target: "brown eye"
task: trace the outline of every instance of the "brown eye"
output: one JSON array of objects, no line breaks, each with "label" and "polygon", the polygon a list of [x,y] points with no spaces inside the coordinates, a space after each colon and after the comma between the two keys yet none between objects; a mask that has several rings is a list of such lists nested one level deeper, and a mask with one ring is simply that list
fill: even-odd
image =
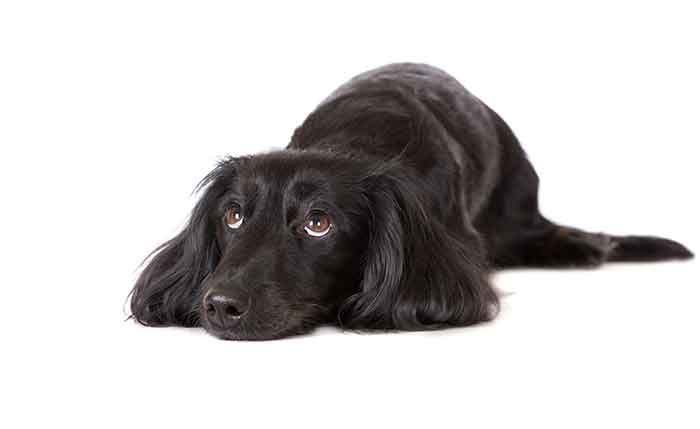
[{"label": "brown eye", "polygon": [[229,228],[236,229],[240,228],[243,223],[244,217],[240,205],[234,204],[233,206],[226,210],[224,217],[224,221]]},{"label": "brown eye", "polygon": [[326,235],[330,230],[332,225],[329,217],[326,213],[319,211],[315,211],[308,215],[305,221],[303,229],[305,232],[307,234],[314,237],[322,237]]}]

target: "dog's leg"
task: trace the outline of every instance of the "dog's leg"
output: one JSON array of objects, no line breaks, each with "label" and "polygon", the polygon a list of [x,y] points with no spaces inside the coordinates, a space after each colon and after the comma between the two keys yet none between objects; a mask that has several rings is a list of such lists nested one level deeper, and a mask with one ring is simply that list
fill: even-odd
[{"label": "dog's leg", "polygon": [[474,223],[487,248],[490,261],[495,268],[520,266],[541,267],[594,267],[609,261],[642,262],[692,258],[693,254],[682,245],[672,240],[649,236],[618,236],[601,233],[593,233],[555,224],[541,215],[538,202],[539,179],[534,169],[522,150],[516,136],[494,111],[494,118],[504,150],[501,156],[501,174],[491,194],[487,207],[479,212]]},{"label": "dog's leg", "polygon": [[642,262],[692,258],[693,254],[681,244],[671,240],[649,236],[617,236],[600,233],[592,233],[573,228],[560,226],[547,222],[536,230],[515,232],[510,238],[508,246],[500,250],[494,257],[494,264],[499,267],[520,266],[545,267],[595,267],[609,261]]}]

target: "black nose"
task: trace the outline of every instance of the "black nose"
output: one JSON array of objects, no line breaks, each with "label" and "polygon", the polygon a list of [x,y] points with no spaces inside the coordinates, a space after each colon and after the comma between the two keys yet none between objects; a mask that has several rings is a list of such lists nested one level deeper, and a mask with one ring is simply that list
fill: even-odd
[{"label": "black nose", "polygon": [[222,328],[228,329],[235,325],[246,313],[250,302],[243,301],[232,296],[221,292],[208,293],[204,301],[205,313],[208,320],[212,325]]}]

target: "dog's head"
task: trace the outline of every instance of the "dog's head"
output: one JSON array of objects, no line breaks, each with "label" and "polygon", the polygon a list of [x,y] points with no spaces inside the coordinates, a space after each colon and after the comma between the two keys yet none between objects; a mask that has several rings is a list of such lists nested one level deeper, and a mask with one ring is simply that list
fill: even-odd
[{"label": "dog's head", "polygon": [[145,325],[201,325],[214,335],[227,339],[270,339],[302,333],[322,323],[337,323],[351,328],[422,329],[453,324],[462,325],[491,318],[497,299],[484,278],[480,255],[445,227],[445,214],[436,211],[440,205],[429,196],[419,194],[411,180],[390,164],[378,170],[362,160],[329,153],[287,150],[263,155],[229,159],[221,163],[202,182],[202,194],[184,231],[159,248],[140,276],[131,295],[132,316]]}]

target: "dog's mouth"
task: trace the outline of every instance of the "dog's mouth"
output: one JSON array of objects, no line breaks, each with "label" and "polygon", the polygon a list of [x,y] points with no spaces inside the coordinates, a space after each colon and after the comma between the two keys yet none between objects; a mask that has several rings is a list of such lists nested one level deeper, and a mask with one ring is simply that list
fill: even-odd
[{"label": "dog's mouth", "polygon": [[274,340],[308,333],[313,328],[310,326],[286,326],[282,325],[278,326],[273,325],[264,329],[259,329],[255,330],[247,327],[240,327],[225,329],[209,325],[204,326],[205,330],[213,336],[219,339],[231,341],[259,341]]},{"label": "dog's mouth", "polygon": [[210,334],[215,337],[223,340],[244,341],[259,341],[272,340],[305,334],[309,332],[316,326],[324,322],[321,318],[316,315],[315,317],[305,316],[292,312],[281,312],[279,316],[287,315],[289,317],[278,317],[273,319],[265,318],[257,318],[252,315],[242,318],[227,326],[222,326],[217,324],[209,318],[203,317],[201,319],[203,328]]},{"label": "dog's mouth", "polygon": [[[217,338],[225,340],[246,341],[258,341],[271,340],[300,335],[308,333],[319,325],[331,323],[336,313],[333,307],[320,304],[315,300],[301,300],[289,301],[275,295],[270,299],[237,299],[228,296],[220,297],[207,292],[198,306],[200,324],[208,333]],[[270,298],[274,290],[268,290],[266,298]]]}]

